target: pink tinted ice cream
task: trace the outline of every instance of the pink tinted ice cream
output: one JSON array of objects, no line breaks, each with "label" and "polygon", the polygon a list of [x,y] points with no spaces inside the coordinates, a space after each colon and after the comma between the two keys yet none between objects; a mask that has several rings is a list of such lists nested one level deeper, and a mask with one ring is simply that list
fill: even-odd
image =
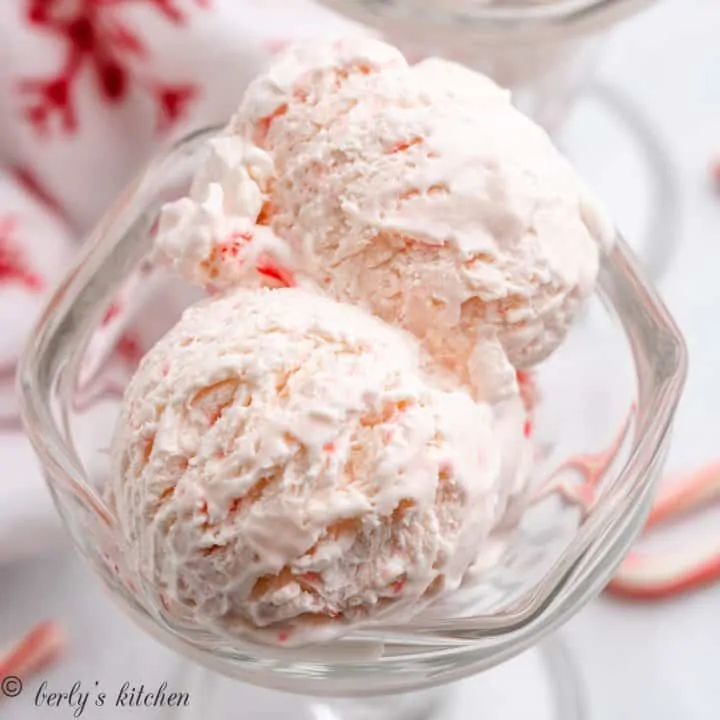
[{"label": "pink tinted ice cream", "polygon": [[243,253],[264,252],[295,269],[297,282],[312,282],[338,300],[363,306],[378,317],[412,332],[421,342],[434,372],[446,383],[469,387],[477,398],[495,399],[516,393],[514,368],[530,367],[549,355],[561,342],[582,300],[593,290],[598,268],[599,247],[612,241],[611,226],[599,206],[544,132],[512,107],[508,94],[483,76],[451,63],[434,59],[410,67],[397,51],[375,40],[359,39],[289,50],[249,87],[238,113],[213,145],[212,169],[200,174],[192,190],[195,197],[167,210],[159,246],[194,281],[234,286],[239,268],[253,265],[226,252],[210,274],[197,270],[227,242],[227,229],[203,225],[206,239],[200,248],[185,230],[201,199],[223,190],[218,212],[224,223],[239,222],[261,245],[248,241]]},{"label": "pink tinted ice cream", "polygon": [[500,455],[490,406],[473,402],[465,392],[443,392],[428,385],[420,374],[416,341],[355,307],[297,289],[239,290],[189,308],[175,328],[146,355],[127,391],[113,450],[115,469],[110,494],[127,547],[127,561],[149,593],[178,619],[234,637],[248,635],[284,645],[326,639],[357,622],[381,617],[406,618],[435,597],[457,588],[496,519],[500,501]]},{"label": "pink tinted ice cream", "polygon": [[127,562],[144,595],[185,626],[285,645],[324,641],[368,620],[406,621],[433,599],[456,591],[505,517],[510,502],[527,492],[532,455],[528,368],[543,360],[561,343],[582,301],[594,288],[601,249],[613,236],[605,214],[541,130],[511,107],[508,94],[479,74],[438,59],[410,67],[396,50],[375,40],[359,39],[300,46],[283,54],[248,89],[241,106],[225,130],[207,144],[207,154],[187,196],[162,209],[157,248],[190,282],[225,292],[189,309],[175,328],[149,352],[127,390],[113,450],[115,469],[110,495],[127,550]]}]

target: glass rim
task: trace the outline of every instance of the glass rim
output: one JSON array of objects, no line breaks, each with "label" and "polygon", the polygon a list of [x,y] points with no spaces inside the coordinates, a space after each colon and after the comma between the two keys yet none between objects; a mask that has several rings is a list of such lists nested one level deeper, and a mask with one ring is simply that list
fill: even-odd
[{"label": "glass rim", "polygon": [[[672,419],[681,394],[687,369],[687,353],[683,338],[657,293],[643,280],[631,251],[619,234],[614,248],[602,258],[599,291],[621,324],[631,349],[638,390],[637,411],[631,450],[613,485],[613,491],[599,502],[571,542],[557,566],[526,594],[516,612],[500,616],[476,615],[395,627],[379,624],[350,630],[349,638],[385,632],[424,637],[441,652],[467,653],[477,649],[476,642],[486,638],[522,636],[540,623],[548,607],[560,607],[570,596],[579,597],[584,586],[610,575],[623,556],[597,540],[619,533],[622,515],[634,516],[649,496],[653,483],[652,468],[664,451]],[[169,164],[217,132],[218,126],[193,132],[150,163],[130,185],[87,242],[77,262],[53,296],[26,345],[19,364],[18,383],[21,411],[27,433],[39,456],[59,512],[64,516],[56,491],[67,491],[105,526],[113,526],[113,517],[93,488],[71,444],[66,441],[51,408],[51,393],[66,367],[59,365],[55,350],[70,335],[75,343],[74,358],[80,357],[109,300],[124,276],[123,269],[144,256],[132,244],[141,245],[136,236],[157,208],[142,203],[143,188],[156,186]],[[250,644],[238,653],[245,658],[259,646]],[[198,651],[208,650],[198,633]],[[165,624],[165,630],[188,645]],[[123,596],[127,605],[138,603],[131,598]],[[352,663],[342,665],[351,674]],[[396,658],[382,658],[391,664]]]},{"label": "glass rim", "polygon": [[608,25],[619,21],[653,4],[656,0],[551,0],[547,2],[534,2],[530,0],[515,4],[475,4],[470,0],[456,7],[439,8],[432,2],[417,2],[413,0],[395,0],[387,6],[387,12],[383,13],[385,6],[382,0],[320,0],[325,5],[374,27],[373,19],[383,18],[383,22],[419,23],[433,28],[435,33],[439,28],[461,24],[486,40],[492,40],[496,35],[498,41],[506,40],[508,34],[528,40],[535,40],[552,37],[571,28],[579,33],[597,31]]}]

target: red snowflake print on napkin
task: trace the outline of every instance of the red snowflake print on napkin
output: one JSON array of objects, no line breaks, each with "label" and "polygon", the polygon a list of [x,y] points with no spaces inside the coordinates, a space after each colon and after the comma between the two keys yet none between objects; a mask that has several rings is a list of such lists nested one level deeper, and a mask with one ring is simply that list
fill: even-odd
[{"label": "red snowflake print on napkin", "polygon": [[[154,7],[168,22],[179,26],[187,23],[190,13],[181,7],[181,0],[26,0],[26,19],[31,26],[62,39],[66,48],[61,66],[55,74],[45,77],[23,78],[18,87],[25,100],[24,115],[39,134],[46,134],[50,119],[57,117],[64,133],[75,133],[79,122],[76,111],[74,94],[81,72],[88,69],[94,74],[99,95],[109,105],[124,101],[133,83],[151,95],[158,109],[158,130],[166,129],[185,114],[188,105],[197,95],[198,87],[191,83],[170,84],[151,77],[131,73],[131,61],[145,61],[152,55],[142,36],[121,18],[121,6],[143,4]],[[208,8],[211,0],[186,0],[201,8]]]},{"label": "red snowflake print on napkin", "polygon": [[26,264],[19,245],[15,240],[15,231],[17,224],[17,217],[10,215],[0,216],[0,286],[11,284],[19,285],[31,292],[36,292],[42,289],[43,283],[41,278]]}]

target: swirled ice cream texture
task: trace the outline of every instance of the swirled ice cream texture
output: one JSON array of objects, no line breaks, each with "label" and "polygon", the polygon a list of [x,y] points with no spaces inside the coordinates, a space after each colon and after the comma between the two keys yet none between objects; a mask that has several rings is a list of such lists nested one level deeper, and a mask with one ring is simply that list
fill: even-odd
[{"label": "swirled ice cream texture", "polygon": [[466,393],[435,390],[421,378],[416,342],[359,309],[300,289],[240,290],[188,308],[177,326],[146,355],[127,391],[113,449],[115,468],[110,495],[127,548],[126,559],[146,589],[177,620],[235,637],[249,637],[289,645],[331,637],[355,623],[382,617],[406,618],[432,599],[457,587],[490,530],[498,510],[500,461],[490,406],[473,402]]},{"label": "swirled ice cream texture", "polygon": [[[476,397],[495,399],[515,393],[514,369],[530,367],[549,355],[560,344],[582,301],[595,287],[600,247],[612,242],[612,228],[603,210],[542,130],[512,107],[508,94],[482,75],[435,58],[410,67],[396,50],[374,40],[359,39],[289,50],[249,87],[239,110],[221,136],[211,143],[214,168],[199,175],[186,211],[171,206],[166,213],[189,218],[201,197],[223,189],[223,217],[241,218],[256,233],[277,243],[279,263],[293,270],[297,282],[311,281],[335,298],[363,306],[377,316],[416,335],[438,373],[471,389]],[[196,269],[226,241],[226,235],[210,232],[199,256],[189,231],[160,234],[160,246],[192,280],[228,287],[237,283],[238,258],[220,253],[211,277]]]}]

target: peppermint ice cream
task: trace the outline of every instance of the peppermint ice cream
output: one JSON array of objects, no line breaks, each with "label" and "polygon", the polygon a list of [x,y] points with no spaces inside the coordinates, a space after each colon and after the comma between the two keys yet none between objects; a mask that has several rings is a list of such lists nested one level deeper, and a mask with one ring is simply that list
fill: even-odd
[{"label": "peppermint ice cream", "polygon": [[[293,269],[296,282],[310,281],[338,300],[360,305],[386,321],[410,331],[421,341],[430,363],[443,382],[469,387],[476,397],[494,399],[515,393],[514,369],[532,366],[547,356],[560,344],[582,301],[592,290],[597,276],[599,247],[612,241],[611,226],[600,207],[544,132],[511,106],[509,95],[484,77],[452,63],[431,59],[410,67],[396,50],[375,40],[359,39],[288,50],[266,73],[251,84],[236,116],[212,146],[210,161],[195,181],[191,197],[165,211],[159,246],[192,281],[228,287],[236,284],[240,269],[255,265],[242,257],[264,253]],[[223,194],[216,213],[228,227],[211,228],[196,209],[211,196]],[[245,232],[239,249],[226,229],[238,222]],[[201,244],[191,239],[204,232]]]},{"label": "peppermint ice cream", "polygon": [[271,642],[294,644],[333,636],[354,623],[379,617],[406,618],[435,597],[457,588],[492,526],[499,507],[500,456],[490,406],[474,402],[466,393],[437,391],[421,378],[415,340],[357,308],[297,289],[240,290],[189,308],[177,325],[147,354],[128,388],[113,450],[115,469],[110,495],[125,540],[127,561],[143,588],[178,619],[231,636],[252,635]]},{"label": "peppermint ice cream", "polygon": [[127,390],[113,448],[115,470],[109,494],[125,544],[128,567],[145,599],[187,627],[285,645],[324,641],[369,620],[405,621],[433,600],[455,592],[508,516],[508,503],[527,492],[533,455],[526,369],[545,359],[561,343],[582,301],[594,288],[601,248],[611,242],[611,227],[602,210],[543,132],[511,106],[508,94],[480,74],[438,59],[409,66],[396,50],[375,40],[359,39],[300,46],[285,53],[249,87],[238,112],[212,141],[187,196],[163,208],[156,247],[188,281],[212,289],[215,296],[187,310],[176,327],[148,353]]}]

